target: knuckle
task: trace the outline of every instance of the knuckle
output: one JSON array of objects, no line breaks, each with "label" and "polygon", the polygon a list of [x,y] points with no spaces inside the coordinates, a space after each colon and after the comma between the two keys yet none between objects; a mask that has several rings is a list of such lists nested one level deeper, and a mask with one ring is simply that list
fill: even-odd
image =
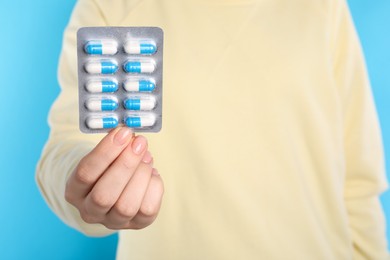
[{"label": "knuckle", "polygon": [[92,174],[90,172],[90,168],[88,165],[88,163],[82,162],[80,162],[75,173],[75,177],[77,180],[78,181],[84,184],[90,185],[94,183],[94,178]]},{"label": "knuckle", "polygon": [[65,190],[64,196],[66,201],[71,204],[74,205],[75,203],[75,197],[73,191],[72,193],[68,187]]},{"label": "knuckle", "polygon": [[106,192],[96,191],[92,191],[90,194],[90,198],[92,203],[96,206],[100,208],[110,208],[114,203],[115,202],[113,197],[108,193]]},{"label": "knuckle", "polygon": [[119,230],[122,228],[120,227],[119,227],[110,223],[104,222],[100,223],[108,229],[115,230]]},{"label": "knuckle", "polygon": [[124,229],[126,228],[126,224],[124,223],[120,224],[122,223],[116,223],[105,221],[104,220],[101,224],[105,226],[107,228],[113,230],[119,230]]},{"label": "knuckle", "polygon": [[149,225],[145,225],[135,224],[129,227],[129,228],[133,230],[140,230],[146,227],[147,226]]},{"label": "knuckle", "polygon": [[116,204],[115,208],[118,214],[123,217],[130,219],[134,218],[138,211],[138,208],[131,205],[129,203],[123,202],[122,203],[121,201]]},{"label": "knuckle", "polygon": [[164,187],[163,183],[160,178],[159,182],[158,180],[155,184],[152,191],[155,195],[154,194],[153,199],[146,201],[143,202],[140,209],[140,213],[145,216],[148,217],[153,217],[157,216],[158,212],[159,212],[160,208],[161,201],[164,193]]},{"label": "knuckle", "polygon": [[142,163],[138,169],[137,170],[141,172],[146,175],[146,173],[149,177],[152,176],[153,168],[152,166],[148,164]]},{"label": "knuckle", "polygon": [[84,212],[80,212],[80,215],[83,221],[89,224],[92,224],[99,223],[99,222],[97,218],[89,214]]},{"label": "knuckle", "polygon": [[141,214],[148,218],[156,216],[158,213],[159,209],[158,205],[154,204],[143,204],[140,210]]},{"label": "knuckle", "polygon": [[135,168],[134,161],[132,160],[126,159],[128,160],[123,160],[122,164],[125,169],[131,171],[129,170],[134,170]]},{"label": "knuckle", "polygon": [[154,222],[155,218],[151,218],[153,219],[139,219],[135,221],[130,221],[126,228],[129,229],[135,230],[139,230],[149,226],[150,225]]}]

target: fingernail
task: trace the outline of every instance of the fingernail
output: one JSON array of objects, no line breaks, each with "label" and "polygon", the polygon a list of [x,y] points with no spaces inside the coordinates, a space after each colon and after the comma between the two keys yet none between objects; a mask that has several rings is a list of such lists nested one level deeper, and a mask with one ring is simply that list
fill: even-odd
[{"label": "fingernail", "polygon": [[143,162],[147,164],[151,163],[152,159],[153,159],[150,152],[148,151],[146,151],[142,160]]},{"label": "fingernail", "polygon": [[122,145],[125,144],[132,132],[130,129],[131,128],[123,127],[115,134],[114,139],[114,143],[118,145]]},{"label": "fingernail", "polygon": [[133,142],[132,145],[132,149],[134,153],[138,155],[142,153],[146,148],[147,144],[146,138],[142,136],[137,136]]}]

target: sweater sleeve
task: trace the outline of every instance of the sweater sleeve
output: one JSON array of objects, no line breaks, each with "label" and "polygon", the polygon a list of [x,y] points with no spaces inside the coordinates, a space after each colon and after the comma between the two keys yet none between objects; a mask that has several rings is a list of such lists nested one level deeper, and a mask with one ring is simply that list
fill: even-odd
[{"label": "sweater sleeve", "polygon": [[37,166],[36,173],[36,181],[40,189],[41,193],[50,207],[65,223],[87,235],[94,236],[101,236],[113,233],[113,231],[106,229],[103,225],[97,224],[88,224],[83,221],[80,216],[78,210],[68,203],[64,198],[65,185],[68,177],[72,172],[81,158],[91,150],[99,141],[104,136],[100,135],[86,135],[81,133],[78,128],[78,95],[77,68],[76,35],[78,28],[85,26],[105,26],[106,22],[100,10],[94,1],[86,0],[79,0],[74,9],[69,23],[64,34],[62,50],[59,63],[58,76],[59,83],[61,87],[61,92],[51,109],[49,117],[49,123],[51,130],[50,135]]},{"label": "sweater sleeve", "polygon": [[335,71],[335,79],[340,90],[344,113],[344,140],[346,168],[345,190],[344,194],[346,207],[349,219],[350,233],[353,241],[354,259],[390,259],[387,249],[387,245],[385,233],[385,221],[379,198],[380,193],[384,191],[387,187],[384,165],[383,152],[379,124],[362,53],[359,41],[347,5],[344,1],[333,1],[337,3],[334,10],[332,33],[333,60]]}]

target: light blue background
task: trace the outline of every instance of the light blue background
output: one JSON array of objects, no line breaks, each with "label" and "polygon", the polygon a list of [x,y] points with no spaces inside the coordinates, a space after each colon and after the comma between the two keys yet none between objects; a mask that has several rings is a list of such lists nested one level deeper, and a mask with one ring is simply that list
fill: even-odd
[{"label": "light blue background", "polygon": [[[117,239],[116,235],[106,238],[88,238],[62,224],[44,203],[37,189],[34,179],[35,166],[49,132],[46,120],[49,107],[59,92],[56,76],[57,65],[61,44],[63,30],[67,22],[75,0],[59,1],[40,0],[30,1],[10,1],[0,0],[0,67],[1,79],[0,110],[1,114],[0,133],[0,198],[1,207],[0,222],[0,259],[114,259]],[[349,2],[365,53],[382,128],[385,147],[387,151],[387,165],[390,165],[390,116],[389,111],[390,89],[390,1],[349,0]],[[386,192],[382,197],[388,223],[390,223],[390,192]],[[389,227],[386,233],[390,239]]]}]

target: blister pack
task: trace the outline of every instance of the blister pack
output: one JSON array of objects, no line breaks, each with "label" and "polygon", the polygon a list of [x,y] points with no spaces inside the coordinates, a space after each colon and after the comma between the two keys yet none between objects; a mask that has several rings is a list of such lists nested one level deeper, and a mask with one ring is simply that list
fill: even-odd
[{"label": "blister pack", "polygon": [[78,29],[77,35],[78,75],[79,101],[79,126],[81,131],[85,133],[104,133],[120,125],[125,125],[131,128],[136,132],[157,132],[161,130],[162,122],[162,87],[163,57],[163,32],[161,28],[155,27],[86,27]]}]

